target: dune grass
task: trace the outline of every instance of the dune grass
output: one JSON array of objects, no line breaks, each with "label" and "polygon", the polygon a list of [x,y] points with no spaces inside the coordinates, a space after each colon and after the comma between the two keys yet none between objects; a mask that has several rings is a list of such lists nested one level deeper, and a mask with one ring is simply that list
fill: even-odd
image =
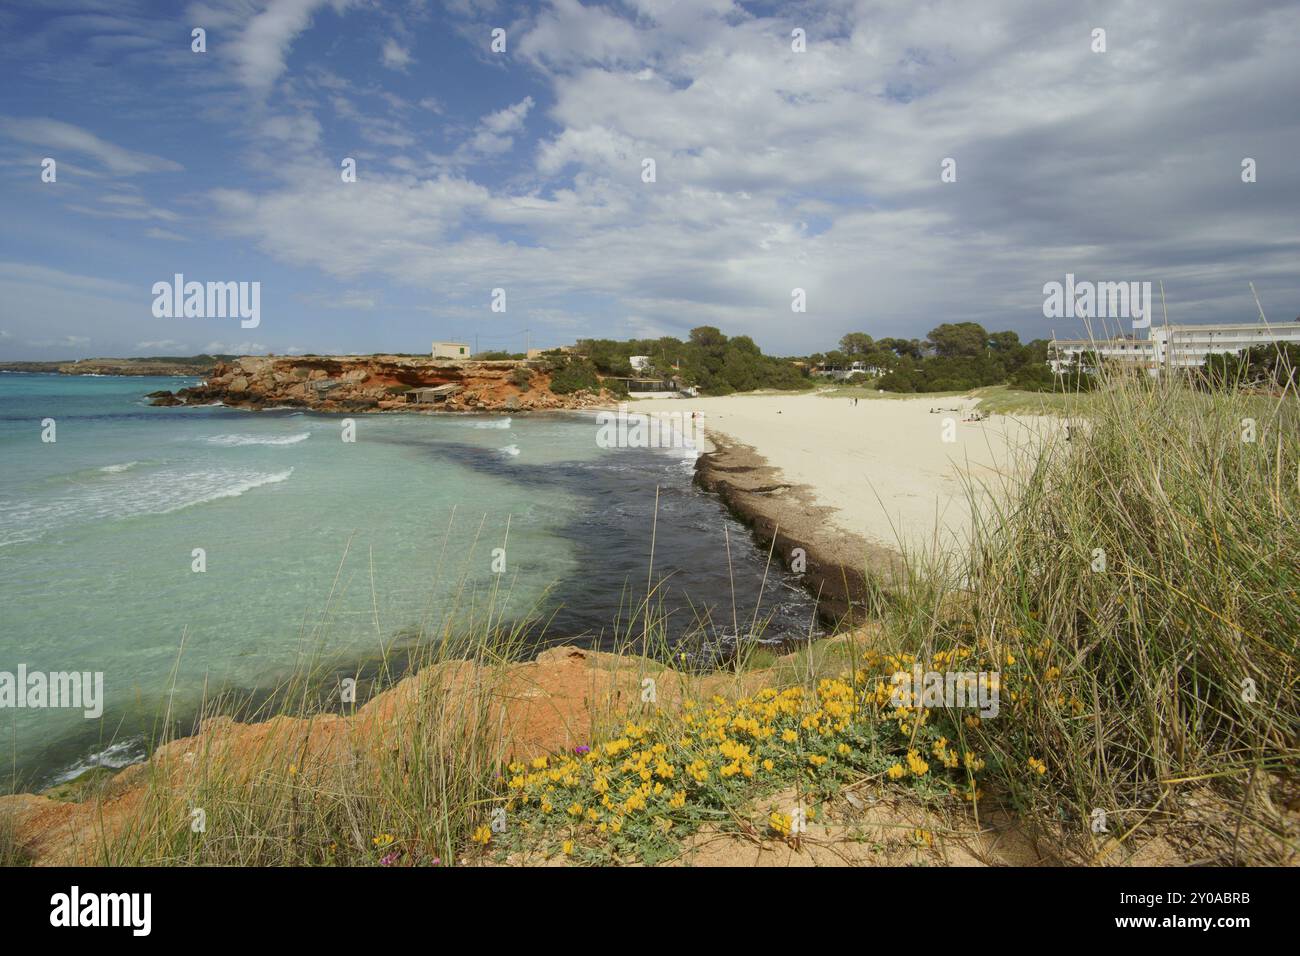
[{"label": "dune grass", "polygon": [[[1109,852],[1107,839],[1153,823],[1179,819],[1188,795],[1209,788],[1235,808],[1200,835],[1213,862],[1265,862],[1242,839],[1242,825],[1278,830],[1268,790],[1295,781],[1300,713],[1295,688],[1300,612],[1300,412],[1291,392],[1268,400],[1235,391],[1200,393],[1170,380],[1115,379],[1090,396],[1090,416],[1067,440],[1055,430],[1025,450],[1009,487],[970,490],[976,506],[972,556],[960,567],[921,564],[898,604],[885,612],[886,644],[919,653],[968,642],[1005,664],[1037,657],[1049,665],[1050,679],[1005,705],[999,718],[979,722],[976,736],[1002,769],[1001,782],[1021,817],[1086,861]],[[1045,764],[1037,779],[1022,772],[1031,757]],[[1093,832],[1099,818],[1107,832]]]},{"label": "dune grass", "polygon": [[20,845],[14,821],[6,815],[0,814],[0,868],[14,867],[28,865],[30,861],[28,856]]}]

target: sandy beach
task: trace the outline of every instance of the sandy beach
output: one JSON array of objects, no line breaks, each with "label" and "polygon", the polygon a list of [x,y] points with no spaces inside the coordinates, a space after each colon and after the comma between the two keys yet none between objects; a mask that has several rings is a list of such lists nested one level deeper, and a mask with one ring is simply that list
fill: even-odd
[{"label": "sandy beach", "polygon": [[[639,412],[700,412],[707,438],[750,448],[818,509],[835,530],[890,549],[938,546],[947,552],[959,546],[970,524],[970,508],[963,477],[996,487],[1014,457],[1012,450],[1030,440],[1035,430],[1057,424],[1050,419],[996,415],[979,422],[963,421],[978,404],[976,399],[926,396],[904,399],[860,399],[855,406],[850,399],[811,393],[792,394],[772,393],[689,399],[652,399],[629,402],[629,410]],[[954,441],[944,441],[946,422]]]}]

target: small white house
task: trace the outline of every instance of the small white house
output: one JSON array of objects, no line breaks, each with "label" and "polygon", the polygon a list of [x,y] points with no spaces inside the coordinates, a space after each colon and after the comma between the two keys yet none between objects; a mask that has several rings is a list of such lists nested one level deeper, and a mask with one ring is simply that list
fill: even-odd
[{"label": "small white house", "polygon": [[432,359],[467,359],[470,355],[470,347],[466,344],[454,342],[432,342]]},{"label": "small white house", "polygon": [[631,367],[635,372],[642,372],[650,366],[650,357],[643,355],[632,355],[628,360]]}]

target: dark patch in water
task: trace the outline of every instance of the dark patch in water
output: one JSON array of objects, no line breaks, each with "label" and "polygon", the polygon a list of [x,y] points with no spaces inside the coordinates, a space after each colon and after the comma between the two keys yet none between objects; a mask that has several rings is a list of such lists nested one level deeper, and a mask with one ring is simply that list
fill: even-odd
[{"label": "dark patch in water", "polygon": [[[610,650],[621,636],[641,633],[639,608],[652,586],[654,610],[670,646],[685,642],[693,655],[703,647],[734,644],[736,632],[766,642],[789,644],[817,634],[815,602],[798,587],[799,578],[756,547],[748,529],[734,519],[718,501],[695,487],[687,460],[650,449],[623,449],[588,460],[539,464],[504,459],[494,449],[451,441],[420,441],[386,435],[385,441],[407,445],[519,486],[524,501],[537,489],[549,486],[573,492],[586,503],[570,521],[551,532],[572,542],[582,572],[558,581],[546,610],[554,614],[545,632],[587,646]],[[654,572],[650,580],[650,546],[654,536]]]}]

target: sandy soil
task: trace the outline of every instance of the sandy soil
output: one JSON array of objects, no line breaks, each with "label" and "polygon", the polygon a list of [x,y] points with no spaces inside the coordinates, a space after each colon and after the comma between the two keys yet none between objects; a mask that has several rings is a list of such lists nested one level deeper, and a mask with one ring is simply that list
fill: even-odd
[{"label": "sandy soil", "polygon": [[[803,486],[837,530],[891,548],[938,547],[946,551],[957,547],[969,529],[970,511],[963,475],[981,485],[998,487],[1014,460],[1013,450],[1031,440],[1035,431],[1061,427],[1056,419],[995,416],[980,422],[963,421],[979,403],[974,399],[923,396],[913,399],[861,399],[856,406],[847,398],[806,394],[750,394],[715,398],[639,400],[628,404],[634,412],[700,412],[705,431],[754,448],[789,484]],[[954,441],[944,441],[947,421]]]}]

